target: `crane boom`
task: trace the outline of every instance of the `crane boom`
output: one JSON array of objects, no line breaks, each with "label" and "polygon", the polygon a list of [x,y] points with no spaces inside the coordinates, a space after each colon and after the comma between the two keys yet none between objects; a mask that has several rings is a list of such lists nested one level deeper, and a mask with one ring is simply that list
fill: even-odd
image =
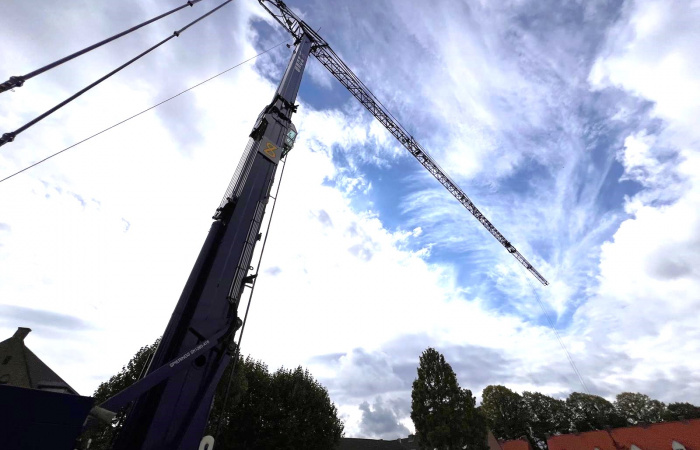
[{"label": "crane boom", "polygon": [[[109,418],[130,402],[135,401],[115,444],[115,450],[184,450],[210,448],[211,437],[202,439],[217,386],[230,360],[238,355],[234,337],[244,322],[238,317],[238,309],[245,289],[251,289],[258,274],[249,274],[255,246],[262,236],[261,227],[278,165],[295,143],[296,129],[290,118],[296,110],[295,102],[312,43],[303,35],[298,41],[283,77],[272,100],[259,115],[239,164],[213,218],[213,223],[144,377],[98,406],[92,414]],[[169,226],[166,220],[161,226]]]},{"label": "crane boom", "polygon": [[[467,195],[445,172],[437,163],[421,146],[338,56],[321,36],[303,21],[280,0],[259,0],[260,4],[283,26],[298,40],[304,34],[310,37],[313,43],[311,52],[324,67],[381,123],[492,235],[539,281],[546,286],[548,282],[529,262],[497,229],[474,204]],[[274,10],[267,5],[274,6]]]}]

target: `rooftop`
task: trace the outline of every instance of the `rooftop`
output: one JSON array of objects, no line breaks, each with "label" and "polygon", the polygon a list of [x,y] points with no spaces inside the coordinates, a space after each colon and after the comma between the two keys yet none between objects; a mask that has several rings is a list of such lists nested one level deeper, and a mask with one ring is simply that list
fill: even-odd
[{"label": "rooftop", "polygon": [[24,340],[31,331],[29,328],[19,327],[13,336],[0,343],[0,385],[6,385],[77,395],[76,391],[72,388],[59,376],[36,356],[25,344]]}]

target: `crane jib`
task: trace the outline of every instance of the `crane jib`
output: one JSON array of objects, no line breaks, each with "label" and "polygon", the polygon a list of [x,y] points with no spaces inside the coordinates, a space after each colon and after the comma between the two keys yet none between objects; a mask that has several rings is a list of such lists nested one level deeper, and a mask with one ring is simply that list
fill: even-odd
[{"label": "crane jib", "polygon": [[[403,127],[337,55],[320,35],[303,21],[280,0],[259,0],[260,4],[286,29],[296,38],[300,39],[302,35],[306,35],[312,40],[313,44],[311,52],[324,67],[383,125],[483,226],[539,281],[545,286],[550,283],[529,263],[478,209],[465,194]],[[267,5],[274,6],[275,12]]]}]

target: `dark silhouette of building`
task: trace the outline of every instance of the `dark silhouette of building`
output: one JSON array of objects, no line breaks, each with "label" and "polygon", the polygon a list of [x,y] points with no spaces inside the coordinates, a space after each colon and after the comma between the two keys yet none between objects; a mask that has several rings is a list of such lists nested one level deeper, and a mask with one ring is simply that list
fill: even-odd
[{"label": "dark silhouette of building", "polygon": [[0,342],[0,421],[0,449],[62,449],[71,450],[93,403],[92,397],[82,397],[30,350],[25,346],[24,339],[32,331],[28,328],[20,327],[11,338]]},{"label": "dark silhouette of building", "polygon": [[72,388],[59,376],[36,356],[24,343],[25,337],[32,331],[28,328],[19,327],[12,337],[0,342],[0,384],[67,394],[77,395],[76,391]]},{"label": "dark silhouette of building", "polygon": [[[418,441],[415,435],[412,434],[407,437],[394,440],[382,440],[355,438],[342,438],[337,450],[424,450],[418,445]],[[488,443],[490,450],[502,450],[492,433],[489,430],[488,437]]]},{"label": "dark silhouette of building", "polygon": [[341,440],[337,450],[405,450],[407,447],[402,446],[397,440],[380,440],[356,438],[341,438]]}]

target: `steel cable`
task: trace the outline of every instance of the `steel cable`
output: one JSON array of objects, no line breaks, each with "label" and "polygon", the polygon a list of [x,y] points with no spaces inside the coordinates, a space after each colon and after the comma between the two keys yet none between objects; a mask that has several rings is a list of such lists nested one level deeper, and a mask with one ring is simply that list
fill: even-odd
[{"label": "steel cable", "polygon": [[217,424],[215,434],[215,441],[218,440],[222,421],[225,411],[231,387],[232,380],[240,358],[240,347],[254,293],[256,282],[267,241],[269,234],[269,230],[271,225],[283,177],[287,162],[285,157],[285,160],[280,162],[283,164],[273,202],[262,246],[252,284],[241,328],[233,357],[232,365],[227,383],[220,415]]},{"label": "steel cable", "polygon": [[0,138],[0,146],[10,142],[13,142],[17,135],[24,131],[80,96],[144,56],[167,42],[173,38],[177,37],[187,29],[220,9],[234,0],[227,0],[215,8],[189,23],[179,30],[175,31],[172,35],[156,44],[102,77],[42,114],[19,128],[11,132],[3,134]]},{"label": "steel cable", "polygon": [[0,93],[10,90],[14,88],[23,86],[24,82],[38,75],[56,67],[75,58],[91,51],[141,28],[160,19],[189,6],[191,7],[202,0],[189,0],[183,5],[173,9],[152,19],[130,28],[111,37],[78,51],[29,73],[21,76],[11,76],[6,82],[0,83]]},{"label": "steel cable", "polygon": [[186,89],[158,103],[104,129],[87,137],[30,165],[0,180],[1,183],[40,164],[97,136],[108,131],[145,113],[177,97],[206,83],[244,64],[253,60],[262,55],[267,53],[290,41],[286,40],[275,45],[254,56],[243,61],[209,78]]},{"label": "steel cable", "polygon": [[530,279],[528,278],[527,280],[533,292],[534,296],[542,311],[559,344],[565,353],[569,363],[582,386],[585,392],[590,395],[590,392],[572,356],[565,345],[561,337],[544,305]]}]

